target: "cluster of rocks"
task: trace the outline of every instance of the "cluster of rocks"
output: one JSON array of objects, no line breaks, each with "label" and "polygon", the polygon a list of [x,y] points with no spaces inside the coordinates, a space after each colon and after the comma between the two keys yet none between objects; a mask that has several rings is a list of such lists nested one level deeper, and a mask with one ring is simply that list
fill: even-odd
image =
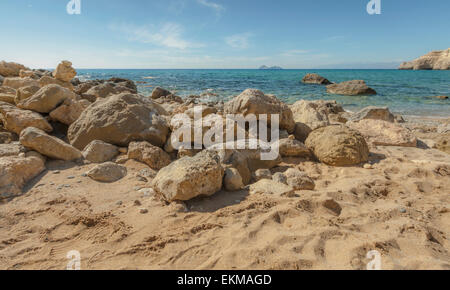
[{"label": "cluster of rocks", "polygon": [[349,96],[366,95],[373,95],[377,94],[375,90],[367,86],[366,82],[363,80],[352,80],[339,83],[333,83],[324,77],[314,73],[309,73],[304,76],[302,80],[303,83],[310,84],[326,85],[327,92],[331,94],[345,95]]},{"label": "cluster of rocks", "polygon": [[[248,89],[225,103],[219,102],[202,103],[200,96],[191,96],[183,99],[167,90],[157,87],[149,97],[138,94],[134,83],[129,80],[117,78],[106,80],[81,81],[75,78],[76,72],[68,61],[63,61],[54,72],[31,70],[21,65],[12,63],[2,63],[0,70],[3,80],[0,92],[3,96],[0,102],[0,120],[2,124],[0,136],[0,198],[6,198],[20,194],[23,186],[45,170],[47,158],[97,164],[85,175],[99,182],[116,182],[127,175],[127,168],[123,164],[130,159],[143,163],[156,172],[149,184],[156,193],[166,201],[185,201],[200,196],[210,196],[221,190],[235,191],[247,188],[252,195],[264,193],[289,196],[300,190],[315,190],[314,181],[296,167],[280,173],[278,166],[284,158],[317,161],[333,166],[360,166],[368,161],[370,146],[382,145],[415,146],[417,141],[408,130],[398,125],[394,117],[387,108],[369,107],[355,114],[350,114],[334,101],[300,101],[290,106],[282,102],[276,97],[254,89]],[[203,133],[217,124],[224,124],[226,114],[256,115],[279,114],[280,138],[277,142],[279,154],[271,160],[261,160],[261,154],[264,149],[257,137],[246,132],[245,139],[234,140],[245,144],[244,149],[234,149],[230,146],[207,146],[202,143],[196,148],[174,148],[172,135],[177,128],[178,113],[184,113]],[[199,124],[194,118],[196,113],[201,115],[203,119]],[[199,113],[194,110],[199,104],[203,105]],[[261,145],[256,147],[246,146],[253,142]]]}]

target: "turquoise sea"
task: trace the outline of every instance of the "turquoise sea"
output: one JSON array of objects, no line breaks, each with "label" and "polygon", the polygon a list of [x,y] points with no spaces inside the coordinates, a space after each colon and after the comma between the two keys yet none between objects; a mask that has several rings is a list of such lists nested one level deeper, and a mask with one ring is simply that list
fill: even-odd
[{"label": "turquoise sea", "polygon": [[[441,95],[450,96],[450,71],[411,71],[389,70],[260,70],[162,70],[137,70],[115,69],[91,70],[77,70],[81,80],[94,79],[106,79],[112,77],[118,77],[127,78],[137,82],[139,92],[145,95],[149,95],[155,86],[160,86],[175,92],[181,97],[208,92],[211,99],[221,99],[226,100],[248,88],[257,88],[268,94],[274,94],[289,104],[301,99],[313,100],[322,99],[335,99],[349,111],[355,111],[368,105],[383,106],[388,106],[393,112],[408,115],[450,117],[450,100],[442,100],[430,97]],[[301,79],[306,73],[318,73],[333,82],[339,82],[357,79],[365,80],[367,84],[379,93],[374,96],[343,96],[327,94],[324,86],[302,84]]]}]

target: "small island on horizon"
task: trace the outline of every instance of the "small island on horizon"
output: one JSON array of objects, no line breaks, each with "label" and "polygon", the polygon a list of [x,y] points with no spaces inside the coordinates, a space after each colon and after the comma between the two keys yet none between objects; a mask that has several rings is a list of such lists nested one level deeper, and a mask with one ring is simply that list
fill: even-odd
[{"label": "small island on horizon", "polygon": [[276,66],[269,67],[265,65],[261,65],[263,66],[259,67],[260,70],[283,70],[283,68],[282,67]]}]

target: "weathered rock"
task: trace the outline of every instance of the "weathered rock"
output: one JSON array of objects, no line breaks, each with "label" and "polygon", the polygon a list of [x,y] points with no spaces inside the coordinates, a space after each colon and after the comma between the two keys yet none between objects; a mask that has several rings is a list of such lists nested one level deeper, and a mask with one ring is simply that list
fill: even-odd
[{"label": "weathered rock", "polygon": [[51,110],[50,115],[51,119],[55,120],[67,125],[70,125],[76,121],[80,117],[82,113],[87,107],[91,105],[91,103],[85,99],[77,100],[69,98],[64,101],[64,103],[52,111]]},{"label": "weathered rock", "polygon": [[[210,147],[206,150],[217,153],[220,158],[220,162],[226,166],[230,166],[238,170],[242,178],[244,185],[246,185],[250,183],[252,177],[252,173],[260,169],[270,169],[278,165],[282,160],[279,154],[272,160],[263,160],[262,153],[269,151],[264,148],[259,147],[252,147],[248,144],[254,144],[258,141],[255,139],[251,139],[249,140],[240,140],[236,142],[229,142],[215,146]],[[235,149],[225,149],[227,148],[237,148]],[[236,149],[238,148],[248,148],[246,149]],[[258,148],[256,149],[249,149],[251,148]]]},{"label": "weathered rock", "polygon": [[32,96],[40,90],[40,87],[38,86],[26,86],[28,87],[23,87],[18,89],[16,92],[15,96],[14,103],[17,104],[21,101],[26,99]]},{"label": "weathered rock", "polygon": [[28,78],[39,79],[39,75],[34,71],[30,70],[25,70],[21,69],[19,73],[19,77],[24,78]]},{"label": "weathered rock", "polygon": [[346,125],[355,130],[359,131],[370,144],[384,146],[392,146],[415,147],[417,146],[417,139],[408,129],[396,124],[380,120],[365,119],[358,122],[350,122]]},{"label": "weathered rock", "polygon": [[291,186],[271,180],[266,179],[262,179],[262,180],[250,185],[249,192],[249,194],[264,194],[280,196],[289,196],[293,194],[295,190]]},{"label": "weathered rock", "polygon": [[169,91],[160,87],[155,87],[153,91],[152,92],[151,98],[153,99],[157,99],[163,97],[171,95],[172,93]]},{"label": "weathered rock", "polygon": [[50,112],[67,99],[76,99],[76,95],[71,91],[58,85],[47,85],[41,89],[32,96],[26,99],[20,101],[17,105],[19,108],[26,109],[42,113],[48,113]]},{"label": "weathered rock", "polygon": [[360,111],[350,116],[349,121],[351,121],[355,122],[360,121],[364,119],[368,119],[381,120],[390,122],[394,122],[396,120],[395,119],[394,115],[390,112],[388,107],[380,107],[370,106],[365,108],[364,108]]},{"label": "weathered rock", "polygon": [[80,151],[72,146],[57,138],[47,134],[43,131],[39,129],[31,127],[28,127],[21,132],[20,136],[20,140],[21,144],[28,148],[32,149],[44,155],[55,159],[59,159],[63,160],[70,161],[82,158],[82,155]]},{"label": "weathered rock", "polygon": [[349,166],[359,164],[368,161],[369,149],[364,137],[358,132],[342,125],[335,125],[331,126],[320,128],[312,132],[308,137],[305,144],[322,163],[333,166]]},{"label": "weathered rock", "polygon": [[57,79],[66,82],[70,82],[76,75],[77,74],[75,70],[72,66],[72,63],[68,61],[62,61],[57,67],[55,71],[53,72],[53,76]]},{"label": "weathered rock", "polygon": [[225,104],[224,109],[225,114],[241,114],[245,116],[253,113],[259,119],[259,114],[266,114],[267,116],[268,125],[270,125],[271,118],[271,114],[279,114],[279,125],[281,129],[284,129],[291,133],[295,130],[295,124],[292,112],[289,107],[274,96],[265,94],[261,91],[253,89],[248,89]]},{"label": "weathered rock", "polygon": [[166,113],[164,109],[150,100],[144,98],[138,95],[128,94],[119,94],[108,98],[99,100],[88,107],[74,123],[69,128],[68,133],[68,137],[72,145],[78,148],[83,148],[89,143],[94,140],[100,140],[112,144],[126,147],[132,141],[147,141],[156,146],[162,146],[165,144],[169,131],[167,122],[165,118]]},{"label": "weathered rock", "polygon": [[112,78],[111,78],[107,81],[115,84],[118,86],[126,87],[129,91],[130,93],[134,93],[134,94],[138,93],[137,87],[134,81],[127,79],[114,77]]},{"label": "weathered rock", "polygon": [[377,94],[375,90],[367,86],[367,84],[362,80],[351,80],[353,81],[348,81],[336,84],[332,84],[327,86],[327,92],[333,94],[346,95],[350,96],[363,95],[373,95]]},{"label": "weathered rock", "polygon": [[211,152],[205,150],[193,157],[185,157],[180,159],[161,169],[153,181],[153,188],[167,200],[171,202],[177,200],[184,201],[189,200],[198,196],[211,196],[222,188],[224,170],[220,163],[218,156]]},{"label": "weathered rock", "polygon": [[29,155],[24,157],[12,156],[0,158],[0,199],[12,197],[21,194],[22,188],[25,184],[45,170],[45,160],[34,155]]},{"label": "weathered rock", "polygon": [[98,165],[93,168],[89,171],[88,170],[87,175],[92,179],[101,182],[109,183],[117,181],[121,179],[127,175],[127,168],[124,166],[111,162],[107,162]]},{"label": "weathered rock", "polygon": [[295,168],[290,168],[283,174],[285,175],[287,180],[287,184],[292,187],[296,190],[314,190],[315,186],[314,182],[306,173],[299,170]]},{"label": "weathered rock", "polygon": [[280,139],[278,142],[280,155],[283,157],[300,157],[307,158],[311,157],[311,153],[307,147],[301,142],[293,138],[288,138],[284,139]]},{"label": "weathered rock", "polygon": [[241,190],[244,186],[243,182],[238,170],[234,168],[226,168],[223,182],[225,190],[230,191],[236,191]]},{"label": "weathered rock", "polygon": [[119,155],[119,151],[117,146],[112,145],[99,140],[94,140],[86,146],[82,153],[85,159],[91,162],[96,163],[103,163],[111,160],[118,155]]},{"label": "weathered rock", "polygon": [[47,132],[51,132],[53,129],[51,125],[47,121],[47,120],[38,113],[27,110],[23,110],[16,107],[8,103],[0,102],[0,119],[2,122],[5,129],[11,132],[13,132],[19,135],[23,129],[29,127],[33,127],[38,128]]},{"label": "weathered rock", "polygon": [[101,99],[106,98],[110,96],[115,95],[122,93],[131,93],[129,89],[125,87],[121,86],[117,86],[110,83],[104,83],[95,86],[89,89],[84,95],[84,96],[89,95],[94,96],[96,100],[97,99]]},{"label": "weathered rock", "polygon": [[0,93],[5,94],[17,95],[16,94],[16,90],[13,88],[5,86],[0,86]]},{"label": "weathered rock", "polygon": [[263,179],[267,179],[271,180],[272,178],[272,174],[270,170],[268,169],[258,169],[252,174],[253,176],[253,180],[256,182]]},{"label": "weathered rock", "polygon": [[32,86],[39,86],[39,82],[37,80],[30,78],[10,77],[6,77],[3,82],[3,86],[11,87],[12,88],[17,90],[18,89],[23,87]]},{"label": "weathered rock", "polygon": [[0,101],[3,102],[9,103],[11,104],[15,104],[14,98],[15,100],[15,95],[9,94],[4,94],[0,93]]},{"label": "weathered rock", "polygon": [[439,51],[435,51],[431,52],[412,61],[402,63],[399,68],[401,70],[450,70],[450,48],[447,49]]},{"label": "weathered rock", "polygon": [[304,76],[302,80],[303,83],[311,84],[328,85],[333,83],[329,81],[329,80],[317,74],[313,73],[312,73]]},{"label": "weathered rock", "polygon": [[284,174],[280,172],[275,172],[277,173],[273,174],[272,179],[274,181],[280,183],[288,185],[287,184],[287,178]]},{"label": "weathered rock", "polygon": [[[332,101],[320,100],[314,101],[300,100],[290,106],[292,111],[295,122],[303,123],[313,130],[322,127],[330,125],[329,115],[343,113],[344,111],[341,105],[337,104],[337,101]],[[301,128],[306,130],[307,133],[306,128]]]},{"label": "weathered rock", "polygon": [[142,162],[146,164],[151,168],[156,170],[160,170],[160,169],[165,167],[171,163],[171,158],[164,150],[145,141],[139,142],[130,142],[128,149],[128,158],[136,160]]},{"label": "weathered rock", "polygon": [[312,129],[307,125],[303,123],[299,122],[297,122],[295,128],[294,133],[293,133],[296,139],[304,143],[309,135],[312,131]]},{"label": "weathered rock", "polygon": [[14,156],[18,156],[21,153],[26,152],[26,149],[20,143],[16,142],[15,142],[11,144],[0,144],[0,157]]},{"label": "weathered rock", "polygon": [[17,135],[13,133],[9,132],[0,132],[0,144],[9,144],[13,142],[13,141],[17,141],[18,139]]},{"label": "weathered rock", "polygon": [[2,86],[3,85],[4,77],[0,75],[0,86]]},{"label": "weathered rock", "polygon": [[7,77],[18,77],[20,73],[20,70],[30,70],[24,66],[24,65],[12,62],[8,62],[2,61],[0,63],[0,76]]},{"label": "weathered rock", "polygon": [[74,87],[72,84],[72,83],[59,80],[49,76],[44,76],[40,78],[39,83],[40,87],[44,87],[51,84],[59,85],[60,86],[70,90],[70,91],[74,91]]}]

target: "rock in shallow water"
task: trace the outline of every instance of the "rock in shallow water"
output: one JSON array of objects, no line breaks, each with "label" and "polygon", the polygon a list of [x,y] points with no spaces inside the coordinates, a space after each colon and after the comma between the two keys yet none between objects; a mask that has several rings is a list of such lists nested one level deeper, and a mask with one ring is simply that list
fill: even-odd
[{"label": "rock in shallow water", "polygon": [[346,95],[350,96],[363,95],[373,95],[377,94],[375,90],[367,86],[367,84],[362,80],[351,80],[353,81],[348,81],[337,84],[332,84],[327,86],[327,92],[333,94]]}]

